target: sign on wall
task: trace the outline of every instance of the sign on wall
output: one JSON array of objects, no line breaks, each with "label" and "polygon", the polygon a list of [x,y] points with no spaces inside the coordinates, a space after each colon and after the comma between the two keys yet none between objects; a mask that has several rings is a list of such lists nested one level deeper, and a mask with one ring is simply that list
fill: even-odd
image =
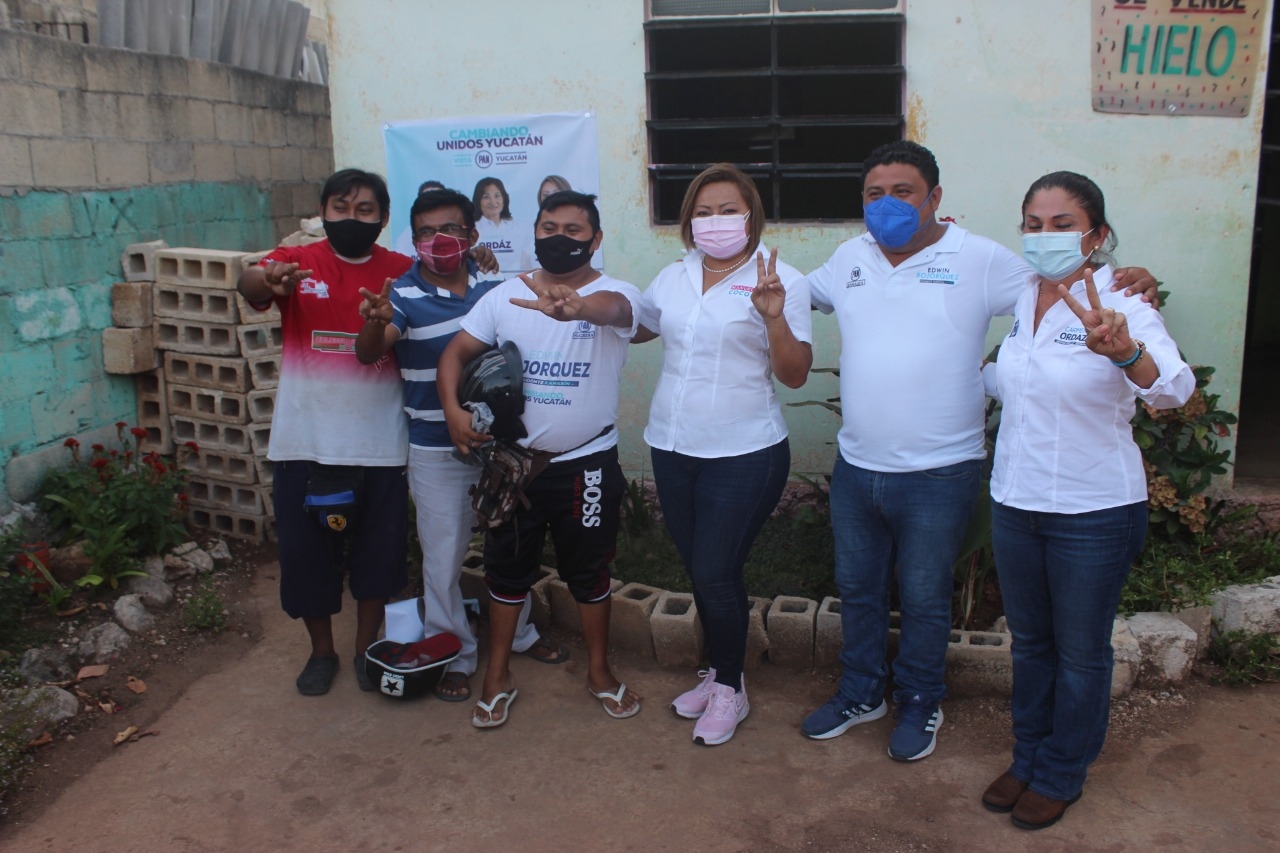
[{"label": "sign on wall", "polygon": [[[591,111],[537,115],[466,117],[388,123],[383,127],[391,205],[392,249],[414,257],[409,212],[423,182],[436,181],[474,200],[480,243],[492,249],[504,273],[514,273],[536,268],[533,249],[533,228],[541,198],[557,190],[568,189],[599,194],[599,167],[595,118]],[[592,257],[592,266],[603,268],[603,249]]]},{"label": "sign on wall", "polygon": [[1267,33],[1265,28],[1266,0],[1100,0],[1093,4],[1093,105],[1094,111],[1147,114],[1241,117],[1247,115]]}]

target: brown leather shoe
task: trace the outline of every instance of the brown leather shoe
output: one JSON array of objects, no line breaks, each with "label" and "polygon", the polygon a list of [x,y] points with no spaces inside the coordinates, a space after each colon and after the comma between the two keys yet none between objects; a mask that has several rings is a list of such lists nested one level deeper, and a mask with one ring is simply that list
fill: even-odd
[{"label": "brown leather shoe", "polygon": [[981,799],[983,804],[988,810],[998,813],[1007,813],[1012,811],[1015,805],[1028,787],[1028,783],[1014,777],[1009,772],[1005,772],[988,786]]},{"label": "brown leather shoe", "polygon": [[1059,821],[1068,807],[1080,799],[1080,794],[1069,800],[1058,800],[1049,798],[1028,789],[1018,800],[1013,808],[1011,818],[1014,825],[1025,830],[1038,830],[1051,826]]}]

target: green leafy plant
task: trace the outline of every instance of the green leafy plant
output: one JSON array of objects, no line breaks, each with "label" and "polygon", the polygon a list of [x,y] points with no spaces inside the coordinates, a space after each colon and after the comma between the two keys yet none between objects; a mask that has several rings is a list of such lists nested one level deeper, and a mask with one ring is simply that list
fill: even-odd
[{"label": "green leafy plant", "polygon": [[[183,518],[185,510],[184,476],[178,465],[153,451],[139,455],[135,450],[136,440],[147,434],[135,426],[126,436],[124,421],[116,424],[120,449],[109,449],[95,443],[87,460],[82,460],[80,443],[72,437],[64,442],[72,457],[72,465],[49,472],[42,487],[40,504],[55,529],[62,532],[67,541],[86,540],[86,555],[107,564],[95,569],[101,580],[86,582],[90,585],[111,582],[129,569],[128,560],[164,551],[187,538]],[[199,452],[194,442],[189,442],[178,451],[183,454]]]},{"label": "green leafy plant", "polygon": [[627,483],[621,506],[621,520],[623,529],[628,536],[644,536],[654,529],[657,515],[650,503],[644,484],[635,478]]},{"label": "green leafy plant", "polygon": [[1213,593],[1229,585],[1255,583],[1280,573],[1280,544],[1275,535],[1260,535],[1236,525],[1212,537],[1201,533],[1191,545],[1158,539],[1150,540],[1130,573],[1122,592],[1120,610],[1126,612],[1179,610],[1208,604]]},{"label": "green leafy plant", "polygon": [[1177,409],[1157,410],[1139,401],[1133,421],[1133,438],[1142,450],[1148,480],[1149,534],[1153,538],[1194,547],[1199,534],[1211,534],[1223,524],[1243,518],[1249,509],[1225,514],[1223,501],[1211,502],[1204,493],[1215,476],[1226,474],[1231,452],[1219,448],[1217,439],[1229,436],[1231,426],[1237,422],[1236,415],[1218,408],[1219,395],[1207,393],[1206,389],[1215,371],[1213,367],[1193,367],[1197,388],[1185,405]]},{"label": "green leafy plant", "polygon": [[224,599],[207,577],[200,584],[185,604],[183,614],[186,625],[194,630],[207,631],[214,633],[222,632],[227,626],[227,617]]},{"label": "green leafy plant", "polygon": [[1269,634],[1248,635],[1242,631],[1234,631],[1214,636],[1207,650],[1208,657],[1223,669],[1218,680],[1232,686],[1247,686],[1259,683],[1280,680],[1280,636]]}]

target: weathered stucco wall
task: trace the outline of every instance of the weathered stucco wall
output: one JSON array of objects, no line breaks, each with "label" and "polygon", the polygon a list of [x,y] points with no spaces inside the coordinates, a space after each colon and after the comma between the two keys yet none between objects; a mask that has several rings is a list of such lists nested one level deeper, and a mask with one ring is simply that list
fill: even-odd
[{"label": "weathered stucco wall", "polygon": [[0,28],[0,99],[6,120],[0,125],[0,452],[0,512],[14,499],[29,499],[46,464],[63,462],[62,440],[103,430],[118,420],[134,421],[135,400],[132,380],[104,374],[100,331],[111,324],[110,287],[121,278],[120,255],[128,244],[161,238],[176,246],[254,250],[268,247],[317,209],[319,183],[333,170],[326,89],[203,62],[80,45]]},{"label": "weathered stucco wall", "polygon": [[[1262,87],[1256,87],[1249,117],[1243,119],[1113,115],[1090,111],[1090,6],[1086,3],[997,3],[990,0],[908,0],[906,35],[908,134],[939,156],[944,194],[942,213],[1017,250],[1019,207],[1027,185],[1046,172],[1067,168],[1093,176],[1104,190],[1120,239],[1119,259],[1151,267],[1174,293],[1165,316],[1190,360],[1219,367],[1214,387],[1229,409],[1238,405],[1262,107]],[[643,3],[495,0],[487,5],[482,28],[473,17],[436,15],[412,0],[328,0],[335,155],[337,163],[383,169],[381,123],[415,118],[592,109],[599,115],[602,211],[611,274],[643,286],[681,250],[674,228],[649,224]],[[622,410],[624,463],[637,471],[647,457],[640,437],[660,355],[654,345],[639,347],[627,369],[631,393]],[[839,226],[769,226],[765,239],[802,271],[821,265],[839,242],[863,231],[860,222]],[[836,423],[825,410],[789,409],[796,471],[829,471]],[[834,365],[839,345],[833,324],[823,318],[816,326],[815,365]],[[821,374],[785,400],[826,398],[836,394],[834,379]],[[414,67],[426,32],[430,33],[430,74]],[[1006,327],[996,324],[993,343]],[[1256,24],[1265,33],[1270,18]]]}]

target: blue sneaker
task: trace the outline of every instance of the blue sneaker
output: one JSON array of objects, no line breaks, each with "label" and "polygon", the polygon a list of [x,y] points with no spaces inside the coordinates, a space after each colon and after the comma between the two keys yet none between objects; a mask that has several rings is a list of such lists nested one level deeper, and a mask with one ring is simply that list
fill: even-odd
[{"label": "blue sneaker", "polygon": [[850,728],[856,725],[877,720],[885,716],[887,712],[887,703],[883,700],[876,706],[860,703],[852,703],[837,695],[807,717],[802,723],[801,730],[804,735],[812,739],[830,739],[843,734]]},{"label": "blue sneaker", "polygon": [[898,704],[895,712],[898,722],[892,734],[888,751],[890,757],[899,761],[912,761],[922,759],[930,755],[935,750],[937,732],[943,721],[943,712],[938,704],[924,699],[917,694]]}]

